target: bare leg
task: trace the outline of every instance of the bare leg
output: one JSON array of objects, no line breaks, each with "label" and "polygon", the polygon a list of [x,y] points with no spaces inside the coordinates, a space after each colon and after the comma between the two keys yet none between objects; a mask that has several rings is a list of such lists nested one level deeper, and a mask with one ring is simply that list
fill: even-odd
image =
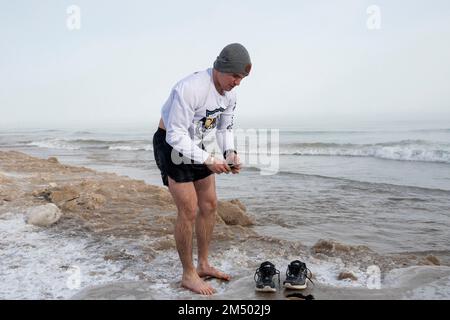
[{"label": "bare leg", "polygon": [[169,177],[169,188],[178,210],[177,219],[175,229],[175,239],[178,253],[183,267],[182,286],[195,292],[206,295],[211,295],[216,291],[199,277],[193,264],[192,253],[193,228],[197,207],[197,199],[194,186],[192,182],[188,183],[177,183]]},{"label": "bare leg", "polygon": [[211,175],[206,178],[194,182],[194,185],[198,200],[199,212],[196,219],[196,232],[198,248],[198,263],[197,272],[200,277],[213,277],[225,280],[230,280],[230,276],[210,266],[208,261],[209,245],[211,241],[213,231],[215,223],[217,207],[217,199],[215,185],[215,175]]}]

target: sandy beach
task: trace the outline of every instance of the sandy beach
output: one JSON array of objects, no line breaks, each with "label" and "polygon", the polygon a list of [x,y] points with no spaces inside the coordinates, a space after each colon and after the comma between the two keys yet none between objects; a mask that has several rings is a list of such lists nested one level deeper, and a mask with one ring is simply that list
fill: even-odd
[{"label": "sandy beach", "polygon": [[[166,188],[150,185],[142,181],[111,173],[99,172],[83,167],[64,165],[55,158],[41,159],[14,151],[0,151],[0,214],[2,261],[0,276],[3,287],[0,293],[1,298],[96,299],[204,299],[180,288],[180,267],[172,234],[176,213],[176,209]],[[285,299],[289,293],[281,290],[276,295],[258,294],[254,292],[253,273],[263,260],[273,260],[284,278],[285,265],[297,257],[307,261],[315,282],[303,294],[312,294],[316,299],[369,299],[442,298],[448,297],[449,265],[447,260],[431,254],[426,255],[402,254],[381,255],[366,246],[352,246],[329,240],[321,240],[312,246],[307,246],[297,241],[290,241],[257,234],[253,226],[258,220],[257,212],[248,212],[242,201],[236,200],[220,201],[211,253],[211,262],[231,274],[233,278],[229,283],[212,280],[218,291],[211,299]],[[35,226],[28,223],[30,210],[51,203],[56,205],[62,216],[49,226]],[[379,266],[381,288],[368,290],[368,266]]]}]

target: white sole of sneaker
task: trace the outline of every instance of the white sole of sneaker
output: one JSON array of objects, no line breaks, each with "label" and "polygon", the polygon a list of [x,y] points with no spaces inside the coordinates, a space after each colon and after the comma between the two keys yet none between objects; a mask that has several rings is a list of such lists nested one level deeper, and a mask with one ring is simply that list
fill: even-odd
[{"label": "white sole of sneaker", "polygon": [[256,291],[261,292],[276,292],[276,288],[268,287],[270,286],[266,286],[263,288],[256,288]]},{"label": "white sole of sneaker", "polygon": [[287,289],[302,290],[307,288],[307,284],[306,283],[303,285],[293,285],[289,283],[284,283],[283,286]]}]

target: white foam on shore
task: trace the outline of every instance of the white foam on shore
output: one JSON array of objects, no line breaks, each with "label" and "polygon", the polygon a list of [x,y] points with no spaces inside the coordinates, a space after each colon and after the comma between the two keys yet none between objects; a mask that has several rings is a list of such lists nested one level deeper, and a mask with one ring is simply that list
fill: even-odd
[{"label": "white foam on shore", "polygon": [[[280,281],[282,286],[287,266],[293,260],[300,259],[306,262],[308,267],[314,272],[314,282],[318,285],[339,288],[366,288],[366,276],[356,268],[351,270],[358,278],[358,281],[344,280],[337,280],[337,275],[343,267],[343,263],[339,260],[328,262],[312,258],[300,257],[279,258],[275,252],[263,252],[256,257],[241,249],[235,247],[219,252],[212,253],[210,261],[213,266],[231,275],[232,281],[228,283],[215,280],[208,281],[218,292],[211,298],[222,299],[264,299],[264,296],[257,296],[253,278],[256,268],[266,259],[274,263],[280,272]],[[103,286],[88,288],[76,294],[73,299],[123,298],[136,299],[209,299],[198,295],[194,295],[189,291],[180,287],[181,273],[181,268],[178,256],[174,249],[158,256],[151,262],[151,266],[144,272],[152,279],[150,283],[125,283],[107,284]],[[278,289],[278,279],[274,278],[276,285]],[[308,283],[309,287],[314,289],[314,285]],[[285,289],[279,288],[280,292]]]},{"label": "white foam on shore", "polygon": [[[170,299],[189,299],[193,297],[191,292],[180,287],[181,281],[181,265],[176,250],[160,251],[153,260],[146,262],[140,259],[142,252],[135,249],[137,244],[143,241],[148,244],[149,239],[124,240],[113,238],[94,239],[83,234],[70,233],[62,234],[56,230],[32,226],[25,224],[22,213],[8,213],[0,216],[0,244],[2,262],[0,266],[0,299],[67,299],[94,288],[101,286],[119,284],[129,281],[147,281],[144,286],[149,298]],[[264,261],[268,260],[275,264],[281,275],[281,285],[285,277],[286,268],[291,261],[299,259],[305,262],[314,275],[313,280],[317,285],[334,288],[367,289],[369,273],[356,266],[352,267],[346,266],[338,257],[327,260],[317,259],[310,256],[297,256],[271,250],[264,250],[256,256],[240,247],[231,247],[226,250],[211,252],[211,264],[232,276],[233,281],[229,283],[212,280],[211,284],[216,288],[218,297],[245,299],[254,298],[254,285],[253,276],[257,267]],[[450,298],[450,268],[417,267],[397,269],[389,272],[381,283],[381,289],[392,288],[405,288],[395,297],[402,298],[412,297],[418,299]],[[104,260],[104,256],[112,249],[122,248],[133,255],[136,259],[117,261]],[[351,272],[358,280],[337,280],[338,274],[343,271]]]},{"label": "white foam on shore", "polygon": [[0,280],[0,299],[63,299],[68,298],[86,286],[102,284],[111,281],[117,281],[123,279],[136,279],[134,275],[121,270],[121,264],[103,260],[104,254],[96,247],[88,248],[91,239],[84,237],[68,237],[52,234],[51,230],[28,225],[24,221],[22,214],[7,213],[0,216],[0,245],[1,249]]},{"label": "white foam on shore", "polygon": [[387,275],[382,286],[389,288],[397,288],[402,287],[406,289],[402,296],[402,299],[437,299],[446,300],[450,299],[450,267],[444,266],[413,266],[411,267],[391,270]]}]

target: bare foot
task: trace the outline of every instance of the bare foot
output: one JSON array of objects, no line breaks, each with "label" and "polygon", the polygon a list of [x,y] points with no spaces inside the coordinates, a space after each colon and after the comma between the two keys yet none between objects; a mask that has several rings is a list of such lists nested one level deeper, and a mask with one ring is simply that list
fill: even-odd
[{"label": "bare foot", "polygon": [[197,274],[193,273],[194,274],[183,274],[182,281],[182,286],[196,293],[198,293],[204,295],[211,295],[215,293],[215,289],[201,279]]},{"label": "bare foot", "polygon": [[228,281],[231,279],[231,276],[220,271],[208,265],[206,266],[201,266],[197,267],[197,273],[199,277],[211,277],[223,280]]}]

